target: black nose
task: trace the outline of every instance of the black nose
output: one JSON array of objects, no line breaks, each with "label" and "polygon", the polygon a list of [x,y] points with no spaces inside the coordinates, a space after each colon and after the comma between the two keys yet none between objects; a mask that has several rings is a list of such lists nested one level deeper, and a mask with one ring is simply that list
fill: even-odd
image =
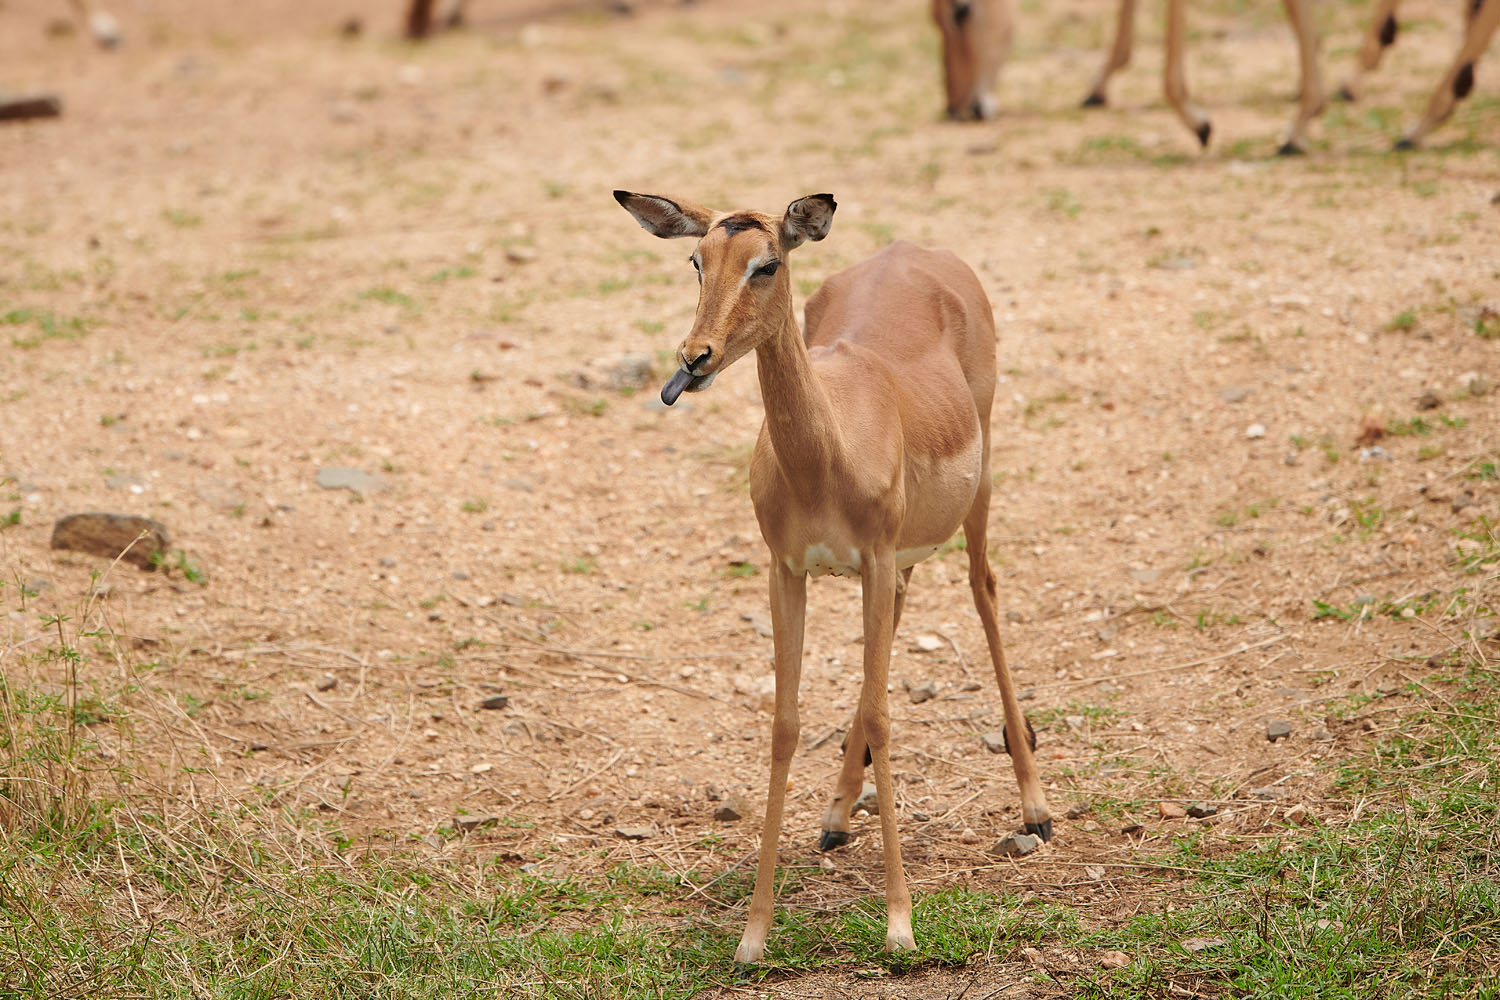
[{"label": "black nose", "polygon": [[708,362],[712,353],[712,347],[705,347],[702,354],[696,359],[686,363],[686,368],[693,372],[699,366]]}]

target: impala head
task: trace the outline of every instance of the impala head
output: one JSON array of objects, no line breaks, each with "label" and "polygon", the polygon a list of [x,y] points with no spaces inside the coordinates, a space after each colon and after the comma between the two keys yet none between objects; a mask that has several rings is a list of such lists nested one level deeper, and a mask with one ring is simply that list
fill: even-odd
[{"label": "impala head", "polygon": [[1008,55],[1011,41],[1011,13],[1008,0],[932,0],[933,15],[941,34],[947,114],[950,119],[962,121],[990,119],[996,114],[999,105],[994,93],[997,76]]},{"label": "impala head", "polygon": [[649,232],[661,238],[694,237],[697,241],[689,260],[697,272],[700,285],[699,303],[692,329],[676,350],[680,367],[660,393],[664,403],[671,406],[683,391],[703,391],[719,372],[757,347],[763,340],[777,332],[791,310],[791,290],[785,255],[807,240],[819,241],[828,234],[836,204],[830,194],[811,195],[792,202],[781,217],[750,211],[720,213],[691,202],[616,190],[613,197]]}]

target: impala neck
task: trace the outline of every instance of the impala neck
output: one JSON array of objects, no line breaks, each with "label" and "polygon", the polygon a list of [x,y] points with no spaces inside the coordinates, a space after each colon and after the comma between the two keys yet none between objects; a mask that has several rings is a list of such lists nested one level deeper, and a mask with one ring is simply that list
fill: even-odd
[{"label": "impala neck", "polygon": [[806,345],[788,299],[785,313],[776,331],[757,346],[757,369],[765,410],[765,423],[777,460],[789,484],[801,492],[819,493],[842,452],[842,438],[826,388],[813,370]]}]

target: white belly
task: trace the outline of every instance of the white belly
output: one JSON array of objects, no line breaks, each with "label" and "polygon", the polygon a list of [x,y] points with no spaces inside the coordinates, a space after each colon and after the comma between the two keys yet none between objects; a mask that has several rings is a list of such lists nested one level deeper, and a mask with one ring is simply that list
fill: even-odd
[{"label": "white belly", "polygon": [[[860,576],[862,562],[858,550],[850,548],[842,557],[826,544],[817,543],[807,547],[799,560],[796,556],[787,556],[783,562],[791,572],[815,577],[827,575],[854,577]],[[934,554],[940,546],[934,545],[900,550],[895,554],[896,569],[906,569]]]}]

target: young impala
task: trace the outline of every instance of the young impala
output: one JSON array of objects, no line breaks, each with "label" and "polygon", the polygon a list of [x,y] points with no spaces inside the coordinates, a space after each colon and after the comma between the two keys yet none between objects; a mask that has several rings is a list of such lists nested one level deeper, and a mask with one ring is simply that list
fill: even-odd
[{"label": "young impala", "polygon": [[849,729],[842,770],[824,817],[820,849],[849,841],[850,815],[866,766],[874,766],[886,881],[887,950],[912,949],[911,900],[902,866],[890,763],[887,681],[891,646],[912,568],[963,527],[973,596],[986,637],[1004,708],[1006,737],[1021,792],[1025,828],[1050,839],[1051,819],[1032,755],[1034,739],[1019,706],[1000,643],[996,612],[996,580],[985,555],[990,492],[990,416],[995,384],[995,333],[990,304],[974,273],[954,255],[898,242],[828,281],[807,301],[805,338],[793,312],[788,255],[801,243],[826,237],[837,205],[827,193],[797,199],[779,216],[747,211],[720,213],[689,202],[616,190],[615,199],[653,236],[697,239],[691,258],[701,284],[696,319],[677,351],[680,367],[661,392],[668,406],[684,391],[702,391],[728,366],[753,350],[766,414],[750,466],[752,504],[771,555],[770,594],[775,662],[775,691],[770,785],[752,903],[735,959],[745,964],[760,960],[772,917],[772,892],[789,766],[799,734],[798,703],[807,577],[828,574],[860,577],[863,598],[864,674],[858,708]]},{"label": "young impala", "polygon": [[[957,119],[991,118],[999,106],[994,96],[995,81],[1010,49],[1013,17],[1010,0],[933,0],[933,15],[941,33],[948,116]],[[1470,15],[1461,48],[1434,92],[1421,119],[1397,142],[1399,147],[1412,147],[1443,121],[1472,89],[1475,65],[1500,26],[1500,0],[1467,0]],[[1306,128],[1324,105],[1318,61],[1318,39],[1310,13],[1310,0],[1283,0],[1299,49],[1300,87],[1297,109],[1282,139],[1281,153],[1298,153],[1305,147]],[[1164,96],[1181,121],[1206,145],[1213,130],[1209,118],[1190,102],[1183,65],[1184,43],[1183,0],[1167,0],[1164,76]],[[1112,44],[1083,104],[1088,107],[1105,105],[1108,79],[1130,61],[1136,0],[1119,0]],[[1341,96],[1353,97],[1362,76],[1378,63],[1382,50],[1395,39],[1394,0],[1379,0],[1358,56],[1356,71],[1340,89]]]}]

